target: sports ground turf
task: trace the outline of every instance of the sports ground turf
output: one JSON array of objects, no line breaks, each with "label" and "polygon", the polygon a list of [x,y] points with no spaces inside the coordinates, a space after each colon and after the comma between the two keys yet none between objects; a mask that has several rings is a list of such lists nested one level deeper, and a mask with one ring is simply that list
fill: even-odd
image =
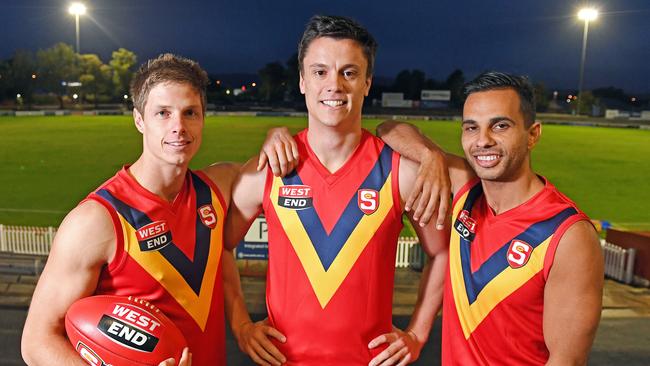
[{"label": "sports ground turf", "polygon": [[[58,226],[66,212],[73,208],[85,195],[115,173],[125,163],[134,161],[138,156],[141,146],[141,139],[129,116],[67,116],[63,117],[0,117],[0,159],[2,166],[0,177],[0,224],[43,226]],[[650,230],[650,130],[545,125],[541,141],[533,153],[533,165],[538,172],[547,177],[594,219],[607,220],[620,227]],[[199,168],[216,161],[244,161],[257,152],[268,128],[286,124],[294,133],[306,125],[305,118],[275,117],[207,117],[202,148],[192,164],[192,168]],[[444,148],[455,153],[461,153],[459,123],[450,121],[416,121],[417,125]],[[373,131],[379,120],[365,120],[364,126]]]}]

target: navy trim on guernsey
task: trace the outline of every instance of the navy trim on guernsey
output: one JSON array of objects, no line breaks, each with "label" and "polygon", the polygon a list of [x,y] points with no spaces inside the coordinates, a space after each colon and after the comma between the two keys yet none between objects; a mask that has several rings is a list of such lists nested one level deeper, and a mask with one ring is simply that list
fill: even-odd
[{"label": "navy trim on guernsey", "polygon": [[[511,242],[516,239],[521,240],[536,248],[555,232],[560,225],[568,218],[578,213],[575,208],[570,207],[561,211],[554,216],[546,220],[535,223],[505,243],[483,263],[477,271],[471,272],[471,243],[460,236],[460,248],[461,262],[466,291],[470,305],[473,304],[478,296],[485,286],[509,266],[507,259],[507,252]],[[480,182],[476,186],[471,189],[465,202],[463,209],[471,212],[473,205],[483,192]]]},{"label": "navy trim on guernsey", "polygon": [[[196,235],[194,251],[194,261],[190,260],[173,242],[159,250],[162,255],[181,275],[197,295],[199,295],[210,249],[210,238],[211,234],[210,229],[203,224],[197,213],[195,227]],[[145,213],[128,205],[114,196],[104,188],[96,192],[96,194],[107,200],[126,221],[136,230],[153,222]],[[195,174],[191,173],[192,181],[192,185],[196,193],[196,211],[199,207],[212,203],[211,192],[209,186],[205,183]]]},{"label": "navy trim on guernsey", "polygon": [[[325,270],[327,271],[349,237],[365,214],[358,207],[356,191],[329,235],[327,234],[319,217],[313,207],[306,209],[297,211],[298,216],[314,247]],[[364,188],[380,191],[392,169],[392,149],[385,144],[374,166],[364,181],[360,184],[359,189]],[[296,171],[282,179],[285,185],[302,185],[303,183]]]}]

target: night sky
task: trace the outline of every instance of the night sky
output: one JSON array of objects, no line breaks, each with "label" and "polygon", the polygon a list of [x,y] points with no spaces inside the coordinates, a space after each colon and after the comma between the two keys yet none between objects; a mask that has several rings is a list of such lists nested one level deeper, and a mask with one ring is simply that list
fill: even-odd
[{"label": "night sky", "polygon": [[[583,25],[575,16],[583,0],[523,0],[392,1],[386,0],[362,1],[293,1],[285,0],[227,1],[95,0],[86,2],[90,12],[81,19],[81,53],[97,53],[107,63],[112,51],[122,46],[137,53],[140,62],[163,52],[172,52],[195,59],[211,73],[255,73],[268,62],[277,61],[285,62],[294,52],[305,23],[314,14],[333,14],[350,16],[365,25],[373,34],[380,45],[376,63],[376,76],[393,77],[402,69],[421,69],[429,77],[442,80],[456,68],[461,68],[469,79],[487,68],[529,75],[534,81],[542,81],[550,88],[577,88]],[[615,86],[632,93],[650,93],[650,0],[601,0],[591,3],[601,10],[601,17],[590,25],[584,88]],[[16,49],[38,50],[62,41],[74,45],[74,18],[67,13],[68,1],[54,0],[0,0],[0,59],[9,58]]]}]

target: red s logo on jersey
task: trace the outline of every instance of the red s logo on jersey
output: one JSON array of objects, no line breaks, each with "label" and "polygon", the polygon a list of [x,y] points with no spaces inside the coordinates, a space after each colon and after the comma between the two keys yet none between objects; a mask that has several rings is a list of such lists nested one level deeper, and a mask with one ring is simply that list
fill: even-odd
[{"label": "red s logo on jersey", "polygon": [[211,229],[215,229],[217,222],[217,217],[215,213],[214,209],[211,204],[206,204],[208,205],[201,206],[198,210],[199,215],[202,222],[205,226]]},{"label": "red s logo on jersey", "polygon": [[528,261],[531,255],[534,248],[529,244],[523,241],[517,239],[513,239],[511,243],[509,248],[507,252],[507,260],[511,268],[515,269],[523,267]]},{"label": "red s logo on jersey", "polygon": [[373,213],[378,209],[379,201],[379,194],[376,190],[370,189],[360,189],[358,192],[358,206],[364,214],[369,215]]}]

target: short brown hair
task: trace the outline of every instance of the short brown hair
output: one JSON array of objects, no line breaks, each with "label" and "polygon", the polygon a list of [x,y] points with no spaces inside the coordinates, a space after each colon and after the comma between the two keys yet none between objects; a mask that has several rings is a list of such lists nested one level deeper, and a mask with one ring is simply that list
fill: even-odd
[{"label": "short brown hair", "polygon": [[156,58],[143,63],[135,74],[130,87],[130,91],[134,106],[140,113],[144,113],[144,108],[150,91],[158,84],[170,82],[188,84],[196,90],[201,96],[203,111],[205,112],[207,103],[206,94],[206,88],[209,83],[209,79],[206,72],[200,67],[198,63],[186,58],[168,53],[160,55]]},{"label": "short brown hair", "polygon": [[303,74],[303,62],[311,42],[318,38],[325,37],[329,37],[337,40],[346,39],[350,39],[355,41],[361,46],[367,61],[367,68],[366,77],[371,77],[373,73],[375,56],[378,45],[374,38],[368,31],[368,30],[351,18],[340,16],[333,16],[315,15],[309,20],[298,46],[298,58],[300,73]]}]

